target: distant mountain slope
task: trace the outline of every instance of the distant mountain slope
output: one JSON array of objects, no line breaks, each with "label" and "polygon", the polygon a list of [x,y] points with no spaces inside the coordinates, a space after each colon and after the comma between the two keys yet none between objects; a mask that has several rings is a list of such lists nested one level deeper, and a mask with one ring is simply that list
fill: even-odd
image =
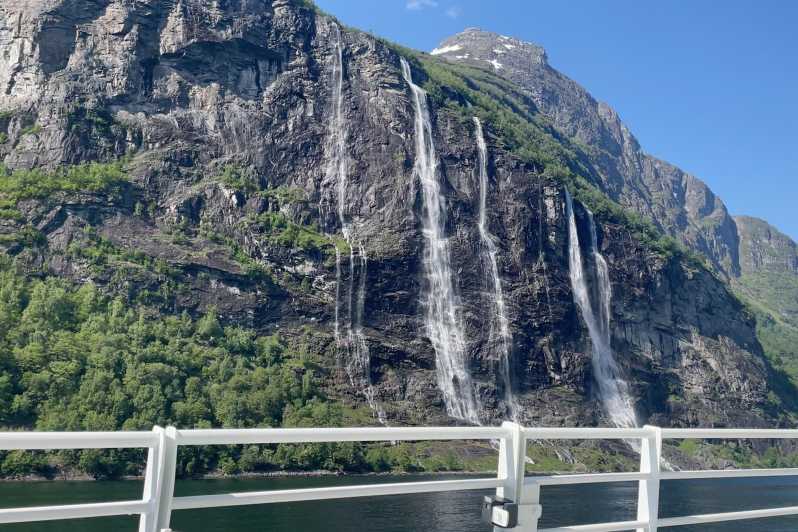
[{"label": "distant mountain slope", "polygon": [[798,275],[798,245],[791,238],[761,219],[745,216],[734,216],[740,238],[740,256],[741,274],[762,273],[768,273]]},{"label": "distant mountain slope", "polygon": [[798,244],[763,220],[751,217],[737,216],[735,220],[740,236],[740,252],[741,276],[732,282],[736,292],[749,301],[757,314],[758,334],[766,352],[777,366],[781,367],[798,382]]},{"label": "distant mountain slope", "polygon": [[665,232],[707,256],[718,270],[729,277],[739,274],[738,240],[734,222],[722,201],[699,179],[666,162],[644,153],[637,140],[611,107],[594,99],[584,88],[549,65],[545,50],[538,45],[490,32],[470,28],[445,40],[431,53],[449,60],[487,68],[527,89],[540,111],[551,119],[555,127],[564,135],[584,145],[591,161],[600,174],[598,186],[613,199],[651,219]]}]

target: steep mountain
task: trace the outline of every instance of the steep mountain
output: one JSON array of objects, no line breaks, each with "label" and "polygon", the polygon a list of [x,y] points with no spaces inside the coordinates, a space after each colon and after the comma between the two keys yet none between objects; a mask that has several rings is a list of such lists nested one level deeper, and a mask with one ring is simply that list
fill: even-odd
[{"label": "steep mountain", "polygon": [[497,75],[510,80],[527,90],[538,109],[551,120],[555,128],[565,136],[581,144],[596,171],[595,184],[612,199],[654,221],[658,228],[709,258],[718,271],[728,276],[739,274],[738,238],[734,222],[722,201],[699,179],[666,162],[646,154],[634,136],[611,107],[596,100],[582,87],[550,66],[545,50],[536,44],[472,28],[443,41],[431,54],[450,60],[493,70]]},{"label": "steep mountain", "polygon": [[[5,425],[81,429],[173,423],[184,425],[267,424],[338,419],[313,410],[314,401],[328,400],[373,411],[373,422],[403,423],[492,422],[512,416],[537,425],[611,424],[613,418],[597,382],[596,339],[587,308],[597,308],[613,371],[601,373],[622,381],[638,420],[670,425],[772,425],[789,419],[792,389],[773,385],[776,376],[757,339],[753,317],[725,284],[695,256],[677,247],[658,230],[682,237],[728,274],[738,269],[736,231],[723,206],[700,181],[644,154],[614,114],[546,65],[541,51],[530,66],[560,84],[535,93],[524,79],[504,79],[510,56],[465,65],[408,50],[342,25],[300,0],[207,2],[38,0],[0,3],[0,124],[0,156],[6,167],[0,182],[0,242],[6,253],[3,296],[15,302],[1,341],[2,399],[12,406]],[[122,358],[126,341],[88,356],[57,341],[85,325],[87,335],[120,329],[137,349]],[[47,293],[82,294],[77,287],[92,286],[115,302],[103,307],[108,326],[96,326],[80,302],[53,304]],[[64,319],[33,334],[41,308],[74,308],[83,326]],[[78,418],[62,405],[75,403],[96,413]],[[149,319],[170,325],[156,334],[143,334]],[[180,345],[180,358],[162,347],[170,336]],[[146,394],[128,383],[156,381]],[[584,279],[574,282],[573,267],[584,266]],[[19,276],[36,287],[21,289],[14,284]],[[650,214],[658,229],[634,213]],[[505,40],[507,52],[522,43]],[[556,101],[570,102],[554,114]]]}]

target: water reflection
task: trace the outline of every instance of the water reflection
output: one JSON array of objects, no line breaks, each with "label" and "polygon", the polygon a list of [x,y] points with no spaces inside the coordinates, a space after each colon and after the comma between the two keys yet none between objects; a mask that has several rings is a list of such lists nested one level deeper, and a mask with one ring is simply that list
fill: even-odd
[{"label": "water reflection", "polygon": [[[491,529],[479,523],[479,506],[482,495],[489,492],[457,492],[420,495],[412,495],[182,511],[174,512],[174,529],[183,532],[250,532],[255,529],[276,532],[486,532]],[[782,477],[775,479],[736,479],[722,482],[710,480],[664,482],[662,488],[662,516],[720,512],[795,505],[798,495],[798,479]],[[634,482],[585,486],[560,486],[544,488],[542,492],[543,515],[540,526],[547,527],[632,519],[635,515],[637,488]],[[0,482],[0,507],[44,505],[131,499],[141,495],[141,482]],[[265,479],[239,479],[180,481],[177,487],[178,496],[226,492],[421,480],[433,477],[403,477],[368,476],[360,477]],[[0,525],[1,532],[136,532],[137,518],[121,517],[58,522]],[[793,532],[798,530],[798,518],[778,518],[674,528],[677,532]]]}]

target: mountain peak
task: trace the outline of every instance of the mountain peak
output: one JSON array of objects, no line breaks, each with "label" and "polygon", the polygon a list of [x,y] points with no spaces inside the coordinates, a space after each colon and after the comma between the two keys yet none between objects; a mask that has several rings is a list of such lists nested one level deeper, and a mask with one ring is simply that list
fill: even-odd
[{"label": "mountain peak", "polygon": [[547,57],[545,49],[536,44],[508,36],[471,27],[444,40],[438,47],[431,51],[431,54],[457,60],[469,60],[476,63],[488,63],[497,71],[507,68],[518,69],[527,69],[536,65],[547,65]]}]

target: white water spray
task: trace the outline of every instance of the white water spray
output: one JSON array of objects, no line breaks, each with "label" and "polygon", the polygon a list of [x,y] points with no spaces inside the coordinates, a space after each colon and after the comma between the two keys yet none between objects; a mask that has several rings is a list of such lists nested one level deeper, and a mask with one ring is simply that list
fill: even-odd
[{"label": "white water spray", "polygon": [[569,230],[569,265],[571,285],[575,301],[588,328],[592,346],[592,365],[598,388],[599,396],[610,419],[615,426],[623,428],[636,427],[637,423],[633,405],[626,381],[622,377],[612,352],[610,324],[611,308],[611,288],[606,260],[598,251],[595,224],[592,213],[588,212],[591,235],[590,250],[595,266],[595,277],[598,299],[597,309],[592,303],[584,268],[572,199],[566,190]]},{"label": "white water spray", "polygon": [[480,194],[478,226],[480,237],[483,245],[482,252],[488,266],[486,270],[487,283],[492,292],[492,300],[493,314],[490,321],[489,348],[496,351],[495,355],[498,360],[500,377],[502,381],[504,400],[508,416],[512,419],[516,419],[518,410],[512,390],[510,371],[510,358],[512,338],[509,327],[501,280],[499,274],[497,260],[497,249],[494,239],[487,226],[487,211],[488,167],[487,148],[481,122],[478,117],[473,117],[479,158],[479,172]]},{"label": "white water spray", "polygon": [[448,414],[453,417],[476,424],[480,423],[478,411],[470,375],[466,367],[465,354],[465,342],[453,283],[448,242],[444,235],[444,225],[445,201],[440,189],[437,158],[434,145],[426,92],[413,82],[409,63],[402,57],[401,62],[403,77],[411,89],[415,111],[415,146],[416,150],[413,176],[420,181],[423,199],[422,229],[426,240],[424,263],[424,268],[428,284],[426,296],[426,329],[436,354],[436,370],[439,386],[442,391]]},{"label": "white water spray", "polygon": [[[332,98],[333,110],[328,143],[329,160],[324,182],[335,182],[338,220],[349,249],[349,279],[346,297],[345,336],[342,332],[341,309],[342,259],[340,249],[335,245],[336,263],[335,334],[337,346],[346,356],[345,366],[352,387],[361,391],[377,420],[382,424],[386,423],[385,414],[376,401],[374,388],[371,383],[370,355],[363,328],[367,270],[367,259],[364,244],[355,238],[355,229],[347,209],[348,159],[346,147],[347,141],[347,127],[344,114],[343,83],[343,50],[341,39],[340,28],[334,24],[334,33],[336,38],[332,77]],[[356,276],[359,280],[355,287]]]}]

